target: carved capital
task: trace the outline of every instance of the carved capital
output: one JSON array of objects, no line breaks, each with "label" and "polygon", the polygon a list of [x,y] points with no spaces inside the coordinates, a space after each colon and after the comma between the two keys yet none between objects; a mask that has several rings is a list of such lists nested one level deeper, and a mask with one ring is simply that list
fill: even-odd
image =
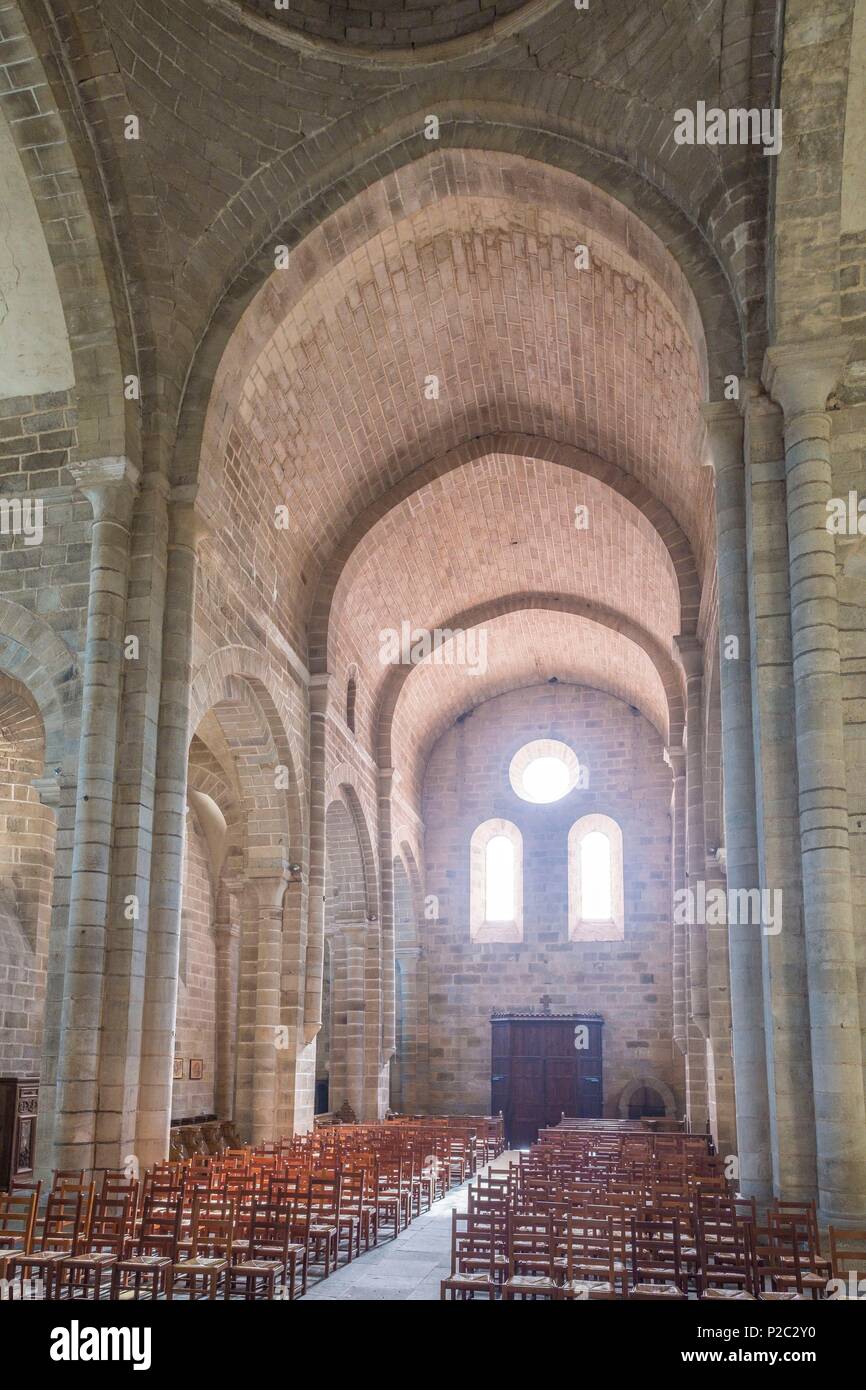
[{"label": "carved capital", "polygon": [[308,687],[310,712],[311,717],[322,719],[326,717],[334,690],[334,677],[329,673],[325,672],[311,676]]},{"label": "carved capital", "polygon": [[169,497],[169,547],[187,549],[196,554],[201,543],[213,534],[212,528],[196,507],[196,498],[197,488],[193,486],[181,486],[172,488]]},{"label": "carved capital", "polygon": [[742,469],[744,465],[743,442],[743,419],[739,401],[707,402],[700,407],[706,429],[704,463],[717,473],[730,468]]},{"label": "carved capital", "polygon": [[693,679],[701,677],[703,673],[703,645],[696,637],[686,634],[678,634],[673,640],[675,650],[687,679]]},{"label": "carved capital", "polygon": [[769,395],[781,405],[787,422],[803,414],[822,414],[825,410],[828,396],[841,380],[852,349],[852,339],[842,336],[798,343],[781,344],[768,348],[765,355],[762,378]]},{"label": "carved capital", "polygon": [[139,487],[140,475],[138,468],[122,455],[71,462],[69,466],[77,488],[87,498],[91,505],[94,521],[112,521],[127,528],[131,519],[134,501]]}]

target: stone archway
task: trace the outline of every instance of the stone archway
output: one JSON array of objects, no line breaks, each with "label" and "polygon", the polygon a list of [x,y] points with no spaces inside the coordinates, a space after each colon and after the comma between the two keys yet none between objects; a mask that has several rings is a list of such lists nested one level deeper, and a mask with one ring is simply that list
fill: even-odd
[{"label": "stone archway", "polygon": [[665,1082],[653,1074],[635,1076],[625,1085],[620,1093],[617,1104],[617,1112],[620,1119],[629,1119],[629,1111],[632,1100],[642,1089],[652,1090],[657,1094],[664,1105],[664,1115],[666,1119],[675,1119],[678,1115],[677,1103],[673,1092]]}]

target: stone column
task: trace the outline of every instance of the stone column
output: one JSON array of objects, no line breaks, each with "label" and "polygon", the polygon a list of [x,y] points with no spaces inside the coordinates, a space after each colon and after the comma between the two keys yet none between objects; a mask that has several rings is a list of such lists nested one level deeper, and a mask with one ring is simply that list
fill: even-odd
[{"label": "stone column", "polygon": [[[707,912],[707,973],[709,1012],[709,1033],[707,1041],[707,1093],[710,1127],[720,1153],[729,1157],[737,1154],[737,1144],[734,1099],[730,970],[728,928],[724,913]],[[720,850],[705,859],[704,881],[709,902],[718,902],[718,892],[725,893],[724,852]]]},{"label": "stone column", "polygon": [[310,857],[309,926],[307,942],[304,999],[304,1038],[307,1043],[312,1042],[322,1027],[322,989],[324,965],[325,824],[325,763],[326,729],[330,696],[330,676],[325,674],[311,677],[309,691],[310,713]]},{"label": "stone column", "polygon": [[[743,423],[738,404],[725,402],[704,405],[703,412],[707,427],[710,463],[714,467],[719,609],[719,665],[724,783],[724,820],[726,884],[729,905],[739,894],[759,891],[753,734],[746,534],[746,510]],[[762,973],[762,926],[733,924],[729,912],[728,937],[739,1187],[741,1193],[766,1201],[772,1194],[769,1112]]]},{"label": "stone column", "polygon": [[765,1044],[767,1057],[771,1152],[774,1194],[784,1199],[806,1201],[816,1198],[815,1141],[805,943],[802,919],[797,770],[796,761],[784,464],[781,412],[763,393],[744,382],[747,553],[750,614],[750,652],[758,859],[761,892],[768,902],[782,900],[782,929],[762,936]]},{"label": "stone column", "polygon": [[365,1095],[366,1067],[365,1042],[367,926],[360,924],[345,926],[340,929],[342,970],[340,976],[339,1001],[335,996],[335,1009],[345,1016],[342,1041],[343,1051],[340,1070],[346,1096],[332,1097],[332,1108],[339,1108],[346,1099],[359,1120],[363,1118],[368,1108]]},{"label": "stone column", "polygon": [[115,789],[114,834],[106,948],[96,1153],[96,1166],[115,1168],[136,1151],[142,1018],[146,974],[158,720],[161,677],[165,583],[168,558],[168,501],[171,487],[162,474],[151,472],[144,475],[132,519],[128,596],[125,626],[126,641],[133,636],[139,645],[136,659],[125,661]]},{"label": "stone column", "polygon": [[194,491],[185,487],[171,493],[169,509],[169,547],[162,654],[162,677],[157,744],[153,850],[139,1082],[139,1105],[136,1150],[142,1168],[167,1157],[170,1128],[184,858],[192,650],[198,546],[207,529],[194,507]]},{"label": "stone column", "polygon": [[785,459],[801,856],[816,1128],[817,1171],[820,1211],[826,1221],[860,1220],[866,1212],[866,1130],[859,1004],[852,906],[837,595],[835,541],[827,526],[827,504],[832,494],[829,418],[825,410],[827,398],[842,374],[851,348],[847,339],[769,348],[764,373],[767,389],[783,408],[785,424]]},{"label": "stone column", "polygon": [[54,1166],[54,1131],[58,1054],[63,998],[64,974],[74,832],[76,784],[72,773],[64,772],[59,777],[45,776],[33,781],[42,804],[52,808],[56,819],[54,871],[52,890],[51,921],[48,944],[46,982],[40,1067],[39,1122],[37,1126],[37,1177],[50,1182]]},{"label": "stone column", "polygon": [[396,993],[393,846],[391,816],[391,798],[396,774],[391,768],[378,770],[379,834],[379,857],[381,892],[382,978],[382,1042],[381,1065],[386,1067],[396,1051]]},{"label": "stone column", "polygon": [[215,1030],[216,1050],[215,1105],[217,1115],[222,1119],[234,1119],[234,1100],[238,989],[238,952],[240,932],[238,917],[237,891],[224,884],[219,890],[214,930],[216,941],[216,1022]]},{"label": "stone column", "polygon": [[274,873],[256,869],[253,882],[258,902],[256,929],[257,940],[252,1095],[252,1136],[254,1143],[274,1139],[276,1110],[277,1054],[283,1043],[280,1027],[281,977],[284,902],[288,878],[287,865],[283,871]]},{"label": "stone column", "polygon": [[[701,643],[695,638],[681,635],[674,640],[685,676],[686,737],[685,741],[687,869],[688,884],[697,902],[700,884],[704,878],[706,853],[704,826],[703,791],[703,712],[702,708],[703,654]],[[688,932],[689,992],[689,1013],[702,1037],[708,1037],[709,1009],[707,987],[707,964],[706,923],[690,922]]]},{"label": "stone column", "polygon": [[77,487],[90,501],[93,512],[86,645],[83,664],[81,731],[67,939],[59,1033],[53,1163],[60,1168],[91,1168],[94,1164],[99,1087],[99,1060],[116,766],[123,663],[131,520],[139,473],[126,458],[102,458],[70,465]]},{"label": "stone column", "polygon": [[419,1086],[419,1021],[420,1007],[419,968],[422,955],[421,947],[415,946],[399,946],[396,951],[401,982],[400,997],[400,1027],[397,1035],[400,1042],[395,1056],[399,1067],[399,1102],[402,1109],[409,1114],[420,1109]]},{"label": "stone column", "polygon": [[672,965],[673,1041],[682,1053],[686,1055],[688,1038],[687,1023],[688,1009],[686,967],[686,925],[682,918],[679,895],[686,886],[685,849],[685,755],[683,749],[668,749],[666,757],[672,772],[671,814],[672,828],[672,871],[671,875],[673,936]]}]

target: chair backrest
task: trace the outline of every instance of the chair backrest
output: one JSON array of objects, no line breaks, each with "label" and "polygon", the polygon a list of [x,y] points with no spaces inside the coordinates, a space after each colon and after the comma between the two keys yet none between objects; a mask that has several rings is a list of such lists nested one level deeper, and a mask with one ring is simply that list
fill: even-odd
[{"label": "chair backrest", "polygon": [[854,1229],[837,1228],[831,1225],[829,1231],[830,1258],[833,1277],[839,1279],[847,1278],[850,1272],[857,1273],[858,1279],[866,1279],[866,1228]]},{"label": "chair backrest", "polygon": [[56,1191],[63,1186],[82,1186],[84,1182],[85,1169],[77,1170],[53,1170],[52,1191]]},{"label": "chair backrest", "polygon": [[174,1261],[177,1257],[177,1249],[180,1236],[183,1209],[180,1201],[179,1194],[175,1194],[175,1202],[171,1205],[165,1205],[159,1197],[149,1193],[144,1199],[141,1223],[136,1248],[138,1255],[153,1254],[167,1256]]},{"label": "chair backrest", "polygon": [[190,1254],[193,1258],[198,1255],[210,1256],[218,1255],[230,1260],[235,1236],[236,1204],[230,1199],[209,1200],[197,1193],[193,1200],[190,1233]]},{"label": "chair backrest", "polygon": [[802,1293],[800,1249],[796,1239],[792,1243],[786,1239],[784,1231],[778,1224],[757,1224],[753,1229],[753,1252],[758,1290],[763,1291],[768,1280],[770,1289],[776,1289],[781,1281],[783,1291],[789,1291],[792,1281],[797,1291]]},{"label": "chair backrest", "polygon": [[553,1278],[555,1254],[552,1216],[510,1212],[508,1216],[508,1247],[509,1269],[511,1274],[531,1272]]},{"label": "chair backrest", "polygon": [[114,1193],[110,1189],[101,1193],[94,1202],[87,1241],[88,1251],[101,1251],[122,1254],[130,1231],[131,1219],[134,1209],[135,1195],[131,1192]]},{"label": "chair backrest", "polygon": [[32,1248],[35,1227],[37,1204],[37,1193],[13,1192],[6,1194],[0,1194],[0,1250],[17,1249],[28,1255]]},{"label": "chair backrest", "polygon": [[37,1242],[41,1251],[61,1250],[76,1255],[88,1232],[93,1196],[93,1183],[61,1186],[49,1194],[41,1232]]},{"label": "chair backrest", "polygon": [[569,1211],[565,1231],[566,1283],[590,1278],[594,1281],[606,1281],[615,1286],[617,1276],[616,1263],[622,1256],[621,1240],[610,1216],[590,1217]]},{"label": "chair backrest", "polygon": [[635,1284],[643,1282],[670,1281],[679,1284],[682,1278],[681,1251],[681,1220],[679,1216],[660,1216],[656,1214],[632,1216],[630,1224],[633,1280]]}]

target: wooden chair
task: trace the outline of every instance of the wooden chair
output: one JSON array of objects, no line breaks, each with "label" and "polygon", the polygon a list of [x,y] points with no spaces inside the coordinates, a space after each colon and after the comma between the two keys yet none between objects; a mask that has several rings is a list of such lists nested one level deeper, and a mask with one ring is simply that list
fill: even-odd
[{"label": "wooden chair", "polygon": [[507,1300],[516,1299],[553,1299],[559,1295],[556,1277],[553,1217],[549,1215],[540,1216],[511,1212],[508,1217],[508,1251],[509,1265],[508,1276],[502,1286],[502,1297]]},{"label": "wooden chair", "polygon": [[155,1299],[164,1291],[168,1272],[177,1258],[183,1212],[178,1193],[172,1207],[164,1207],[152,1191],[144,1200],[141,1222],[132,1250],[115,1264],[112,1271],[111,1299],[128,1298],[138,1301],[144,1292],[148,1298]]},{"label": "wooden chair", "polygon": [[626,1272],[622,1249],[615,1230],[612,1217],[592,1218],[569,1211],[566,1218],[565,1253],[555,1261],[556,1269],[562,1271],[563,1281],[560,1287],[560,1297],[571,1300],[613,1300],[624,1292]]},{"label": "wooden chair", "polygon": [[801,1262],[816,1274],[824,1277],[825,1282],[831,1277],[832,1261],[821,1252],[819,1231],[815,1201],[803,1202],[793,1202],[774,1199],[767,1212],[767,1223],[778,1226],[782,1231],[786,1228],[796,1232],[800,1246]]},{"label": "wooden chair", "polygon": [[13,1253],[29,1256],[34,1242],[38,1194],[13,1191],[8,1194],[0,1194],[0,1279],[6,1279],[9,1259]]},{"label": "wooden chair", "polygon": [[46,1299],[51,1299],[54,1278],[58,1264],[63,1257],[76,1254],[88,1230],[93,1196],[93,1184],[60,1186],[49,1194],[41,1231],[33,1240],[30,1251],[15,1252],[6,1258],[6,1277],[13,1280],[17,1273],[23,1279],[27,1271],[32,1278],[42,1279]]},{"label": "wooden chair", "polygon": [[305,1208],[298,1207],[298,1214],[304,1226],[308,1262],[323,1265],[323,1278],[329,1277],[332,1268],[336,1268],[338,1261],[338,1227],[341,1182],[340,1175],[329,1176],[312,1174],[308,1181]]},{"label": "wooden chair", "polygon": [[57,1265],[52,1294],[54,1299],[73,1298],[98,1300],[110,1291],[114,1266],[124,1257],[130,1236],[130,1212],[134,1198],[130,1192],[114,1195],[109,1182],[106,1194],[101,1194],[94,1203],[88,1233],[78,1253],[62,1258]]},{"label": "wooden chair", "polygon": [[354,1256],[360,1256],[362,1235],[367,1227],[367,1248],[369,1248],[369,1213],[365,1206],[366,1175],[363,1168],[341,1172],[340,1202],[338,1216],[338,1251],[344,1240],[348,1263]]},{"label": "wooden chair", "polygon": [[[846,1229],[829,1226],[829,1240],[832,1277],[845,1283],[850,1287],[855,1281],[859,1287],[860,1280],[866,1279],[866,1229]],[[853,1294],[858,1295],[859,1291],[856,1287]],[[853,1282],[850,1277],[852,1274],[856,1277]]]},{"label": "wooden chair", "polygon": [[755,1296],[754,1262],[751,1235],[752,1223],[739,1221],[732,1207],[717,1214],[703,1214],[698,1217],[698,1267],[697,1284],[699,1297],[725,1298],[739,1292]]},{"label": "wooden chair", "polygon": [[681,1256],[680,1218],[676,1216],[666,1218],[653,1215],[631,1218],[632,1280],[629,1295],[630,1299],[662,1299],[683,1300],[687,1298],[687,1276]]},{"label": "wooden chair", "polygon": [[489,1219],[453,1210],[452,1215],[451,1270],[449,1276],[440,1283],[440,1296],[441,1300],[453,1299],[468,1300],[483,1296],[492,1301],[497,1293],[496,1234]]},{"label": "wooden chair", "polygon": [[253,1301],[260,1297],[273,1300],[277,1295],[278,1280],[281,1294],[286,1288],[288,1299],[294,1299],[296,1269],[299,1256],[302,1260],[302,1293],[306,1288],[306,1247],[292,1242],[292,1211],[289,1205],[273,1204],[263,1198],[260,1202],[254,1200],[250,1214],[247,1237],[235,1242],[232,1249],[233,1261],[226,1274],[225,1293],[227,1299],[242,1285],[244,1300]]},{"label": "wooden chair", "polygon": [[759,1301],[805,1301],[811,1296],[803,1290],[798,1247],[796,1240],[791,1244],[785,1241],[777,1225],[758,1225],[754,1229],[755,1288]]},{"label": "wooden chair", "polygon": [[[169,1265],[166,1276],[166,1301],[173,1301],[178,1290],[185,1293],[190,1301],[217,1299],[221,1283],[226,1298],[230,1294],[228,1272],[231,1264],[235,1219],[234,1205],[229,1199],[208,1203],[197,1193],[193,1200],[190,1236],[185,1258],[179,1258]],[[179,1256],[184,1252],[179,1248]]]}]

